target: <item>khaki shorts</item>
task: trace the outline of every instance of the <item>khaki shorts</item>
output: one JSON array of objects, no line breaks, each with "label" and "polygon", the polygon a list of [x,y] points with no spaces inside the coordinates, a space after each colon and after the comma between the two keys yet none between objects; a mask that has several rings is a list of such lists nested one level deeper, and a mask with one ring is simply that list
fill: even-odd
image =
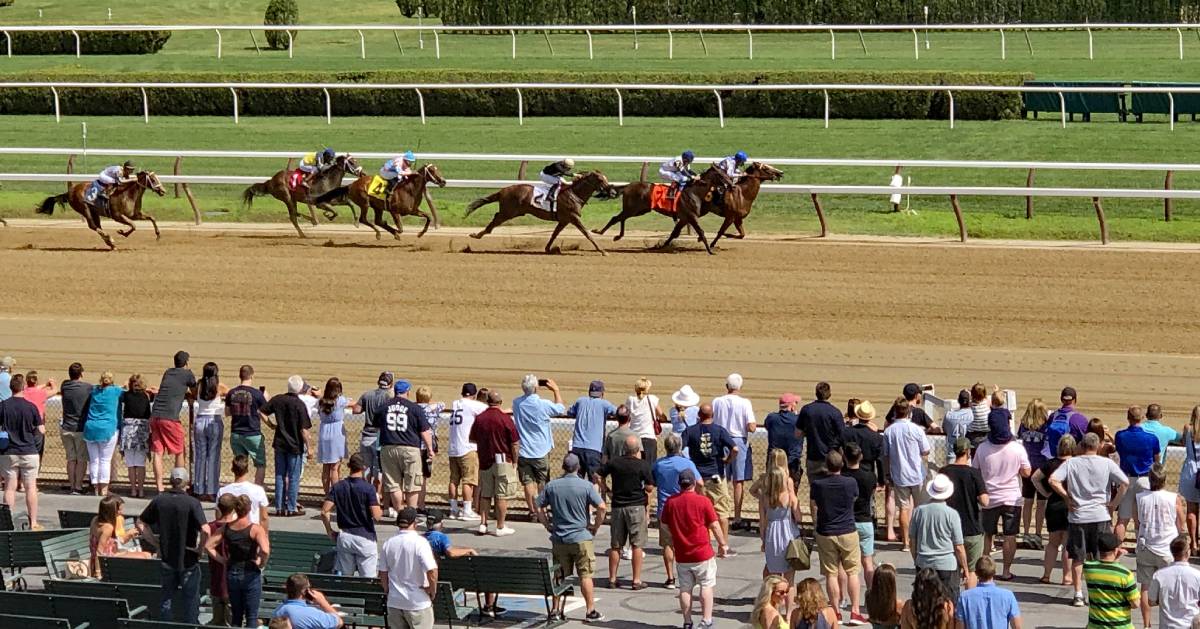
[{"label": "khaki shorts", "polygon": [[1137,583],[1144,588],[1148,588],[1152,581],[1154,573],[1160,569],[1166,567],[1172,563],[1173,559],[1157,555],[1147,548],[1138,546],[1136,556],[1136,573]]},{"label": "khaki shorts", "polygon": [[535,484],[544,485],[549,482],[549,469],[547,457],[535,458],[531,458],[519,457],[517,470],[520,482],[523,485]]},{"label": "khaki shorts", "polygon": [[836,575],[840,566],[849,575],[855,575],[859,573],[861,556],[857,533],[853,532],[835,536],[825,536],[818,534],[815,537],[822,574],[827,575]]},{"label": "khaki shorts", "polygon": [[635,547],[644,548],[647,536],[647,515],[645,506],[636,505],[625,507],[618,507],[613,510],[610,523],[611,549],[620,549],[627,543]]},{"label": "khaki shorts", "polygon": [[1148,476],[1129,477],[1129,485],[1118,507],[1118,520],[1130,519],[1134,517],[1137,507],[1136,497],[1138,493],[1150,491]]},{"label": "khaki shorts", "polygon": [[418,490],[423,479],[421,465],[421,454],[419,448],[408,446],[388,445],[382,447],[380,458],[383,476],[384,491],[391,493],[396,491],[413,492]]},{"label": "khaki shorts", "polygon": [[595,573],[595,559],[592,539],[583,542],[572,544],[552,543],[552,556],[559,569],[559,572],[563,578],[569,577],[573,571],[582,579],[592,577]]},{"label": "khaki shorts", "polygon": [[703,487],[705,494],[713,504],[715,512],[719,518],[728,518],[732,512],[732,497],[730,492],[729,483],[721,479],[704,479]]},{"label": "khaki shorts", "polygon": [[919,504],[921,491],[921,486],[906,486],[894,485],[892,491],[893,501],[897,509],[914,508]]},{"label": "khaki shorts", "polygon": [[716,583],[717,568],[715,560],[711,558],[705,562],[691,563],[677,563],[678,584],[681,591],[689,592],[698,585],[703,588],[715,587]]},{"label": "khaki shorts", "polygon": [[660,548],[664,548],[673,547],[673,539],[671,535],[669,527],[661,521],[659,521],[657,526],[659,538],[659,544]]},{"label": "khaki shorts", "polygon": [[67,461],[88,461],[88,455],[85,442],[82,436],[82,432],[64,432],[61,436]]},{"label": "khaki shorts", "polygon": [[963,536],[964,548],[969,568],[972,572],[976,563],[983,556],[984,540],[984,535],[980,534],[979,535]]},{"label": "khaki shorts", "polygon": [[396,608],[388,607],[387,621],[388,629],[432,629],[435,620],[432,606],[416,611],[407,611]]},{"label": "khaki shorts", "polygon": [[496,463],[491,467],[481,471],[479,488],[481,497],[486,498],[495,498],[509,500],[519,498],[519,486],[516,481],[516,474],[511,463]]},{"label": "khaki shorts", "polygon": [[27,486],[35,481],[39,472],[40,458],[36,453],[26,455],[0,455],[0,474],[9,482],[13,482],[19,474],[21,479]]},{"label": "khaki shorts", "polygon": [[449,458],[449,473],[450,483],[454,485],[464,484],[474,486],[479,485],[479,470],[478,453],[473,451],[467,453],[462,456]]}]

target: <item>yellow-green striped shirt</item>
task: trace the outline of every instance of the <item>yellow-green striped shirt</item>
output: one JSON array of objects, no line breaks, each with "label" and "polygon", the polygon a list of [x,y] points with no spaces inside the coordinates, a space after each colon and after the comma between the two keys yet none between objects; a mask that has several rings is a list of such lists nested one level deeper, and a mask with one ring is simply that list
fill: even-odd
[{"label": "yellow-green striped shirt", "polygon": [[1132,611],[1139,603],[1139,589],[1132,571],[1117,562],[1099,561],[1088,561],[1084,563],[1083,576],[1087,587],[1089,599],[1089,613],[1087,629],[1132,629]]}]

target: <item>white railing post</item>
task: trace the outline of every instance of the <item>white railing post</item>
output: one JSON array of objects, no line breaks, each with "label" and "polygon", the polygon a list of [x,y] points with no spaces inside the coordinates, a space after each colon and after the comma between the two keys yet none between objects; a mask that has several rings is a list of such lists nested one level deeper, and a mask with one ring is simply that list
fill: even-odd
[{"label": "white railing post", "polygon": [[231,92],[233,100],[233,119],[235,124],[239,124],[239,101],[237,91],[233,88],[229,88]]},{"label": "white railing post", "polygon": [[751,29],[747,29],[748,39],[748,58],[752,61],[754,58],[754,47],[753,32]]},{"label": "white railing post", "polygon": [[1182,31],[1180,28],[1176,28],[1177,33],[1178,37],[1178,45],[1179,59],[1182,60],[1184,59],[1184,43]]},{"label": "white railing post", "polygon": [[723,103],[722,98],[720,94],[717,90],[712,90],[717,99],[718,113],[720,125],[721,129],[725,127],[723,107]]},{"label": "white railing post", "polygon": [[831,54],[831,60],[836,60],[836,42],[835,33],[831,28],[829,31],[830,36]]},{"label": "white railing post", "polygon": [[294,38],[290,30],[284,30],[288,38],[288,51],[289,59],[293,58],[294,52]]},{"label": "white railing post", "polygon": [[950,128],[953,129],[955,128],[955,104],[954,97],[952,91],[948,90],[947,89],[947,93],[949,101],[949,116]]},{"label": "white railing post", "polygon": [[521,89],[516,89],[517,98],[519,125],[523,126],[523,99]]},{"label": "white railing post", "polygon": [[668,58],[673,60],[673,33],[671,29],[667,29],[667,33],[669,38],[668,51]]},{"label": "white railing post", "polygon": [[1168,92],[1167,94],[1169,101],[1169,116],[1170,124],[1169,126],[1170,130],[1174,130],[1175,126],[1175,120],[1176,116],[1175,109],[1175,101],[1172,93]]},{"label": "white railing post", "polygon": [[511,40],[511,58],[516,60],[517,52],[517,46],[515,30],[510,30]]},{"label": "white railing post", "polygon": [[366,59],[365,41],[365,37],[361,29],[357,31],[360,39],[360,59]]},{"label": "white railing post", "polygon": [[830,124],[830,98],[828,90],[823,90],[824,104],[824,128],[828,129]]},{"label": "white railing post", "polygon": [[1061,123],[1061,127],[1065,128],[1067,124],[1067,116],[1065,104],[1065,98],[1063,92],[1058,92],[1060,103]]},{"label": "white railing post", "polygon": [[6,31],[0,31],[2,32],[6,40],[7,56],[10,57],[12,56],[12,50],[13,48],[11,35]]},{"label": "white railing post", "polygon": [[[417,14],[419,49],[423,50],[424,46],[423,31],[422,27],[423,23],[423,7],[418,7]],[[436,37],[437,30],[435,28],[434,32]]]},{"label": "white railing post", "polygon": [[422,125],[426,125],[426,116],[425,105],[422,94],[419,88],[415,90],[418,99],[420,115]]},{"label": "white railing post", "polygon": [[1004,28],[999,30],[1000,35],[1001,47],[1001,59],[1005,61],[1007,57],[1006,50],[1006,36]]},{"label": "white railing post", "polygon": [[324,95],[325,99],[327,124],[332,124],[332,119],[331,97],[327,88],[322,88]]},{"label": "white railing post", "polygon": [[618,103],[618,120],[619,126],[623,126],[623,98],[621,93],[619,89],[615,89],[617,97]]},{"label": "white railing post", "polygon": [[636,6],[632,6],[631,9],[632,22],[633,26],[634,46],[634,50],[636,51],[640,49],[640,44],[638,36],[637,23],[637,17]]},{"label": "white railing post", "polygon": [[76,45],[76,57],[79,58],[81,57],[81,39],[77,31],[73,30],[72,29],[72,33],[75,39]]},{"label": "white railing post", "polygon": [[595,59],[594,58],[593,37],[590,30],[585,31],[587,38],[588,44],[588,48],[589,60]]},{"label": "white railing post", "polygon": [[217,46],[216,55],[218,59],[222,58],[223,41],[222,34],[220,29],[213,29],[217,37]]},{"label": "white railing post", "polygon": [[913,38],[914,44],[914,59],[919,60],[919,56],[920,46],[919,37],[916,29],[912,29]]},{"label": "white railing post", "polygon": [[434,39],[435,47],[435,58],[440,60],[440,39],[438,30],[433,30]]},{"label": "white railing post", "polygon": [[1089,60],[1094,60],[1094,47],[1093,34],[1091,28],[1087,28],[1088,42],[1088,48]]},{"label": "white railing post", "polygon": [[61,119],[60,100],[58,91],[55,87],[51,86],[53,96],[55,117],[56,119],[56,123],[60,123]]},{"label": "white railing post", "polygon": [[144,121],[147,125],[149,121],[149,112],[148,97],[145,87],[140,88],[143,104],[143,113]]}]

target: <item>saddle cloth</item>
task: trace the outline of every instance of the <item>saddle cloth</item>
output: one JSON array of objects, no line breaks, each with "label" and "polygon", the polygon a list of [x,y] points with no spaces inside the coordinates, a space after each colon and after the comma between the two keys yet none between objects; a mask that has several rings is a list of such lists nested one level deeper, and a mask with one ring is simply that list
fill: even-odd
[{"label": "saddle cloth", "polygon": [[90,204],[95,204],[97,200],[100,196],[102,191],[102,185],[97,181],[93,181],[86,190],[84,196],[85,201]]},{"label": "saddle cloth", "polygon": [[296,190],[303,181],[305,174],[303,171],[297,169],[290,172],[287,178],[289,189]]},{"label": "saddle cloth", "polygon": [[388,182],[389,181],[378,175],[374,175],[368,187],[368,195],[381,200],[385,200]]},{"label": "saddle cloth", "polygon": [[551,186],[548,184],[533,184],[533,205],[541,209],[548,211],[552,211],[551,202],[551,197],[549,193]]},{"label": "saddle cloth", "polygon": [[652,184],[650,199],[651,209],[673,214],[677,211],[678,194],[669,195],[673,186],[665,184]]}]

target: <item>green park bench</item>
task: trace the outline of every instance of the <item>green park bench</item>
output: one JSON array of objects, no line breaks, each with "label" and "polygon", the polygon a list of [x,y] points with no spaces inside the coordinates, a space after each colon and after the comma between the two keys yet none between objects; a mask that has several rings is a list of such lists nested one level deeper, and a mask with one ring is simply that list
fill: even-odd
[{"label": "green park bench", "polygon": [[466,594],[464,589],[456,590],[450,582],[439,580],[433,605],[435,623],[449,625],[452,629],[456,623],[469,625],[469,618],[472,614],[476,614],[480,611],[478,606],[469,606],[466,601]]},{"label": "green park bench", "polygon": [[160,616],[161,590],[160,585],[114,583],[97,581],[75,580],[49,580],[44,583],[46,593],[60,595],[125,600],[131,608],[144,608],[146,617],[156,621]]},{"label": "green park bench", "polygon": [[96,517],[97,513],[89,511],[65,510],[61,509],[57,511],[60,528],[65,529],[86,528],[90,528],[93,519]]},{"label": "green park bench", "polygon": [[0,531],[10,531],[15,530],[15,525],[11,509],[7,504],[0,503]]},{"label": "green park bench", "polygon": [[89,623],[83,623],[77,626],[73,626],[67,619],[1,614],[0,615],[0,627],[12,628],[25,627],[32,629],[88,629]]},{"label": "green park bench", "polygon": [[309,573],[316,572],[318,563],[322,554],[335,548],[334,543],[325,534],[269,530],[270,556],[264,571],[270,577],[286,577],[295,573]]},{"label": "green park bench", "polygon": [[[77,530],[57,530],[23,531],[0,531],[0,569],[5,569],[14,574],[19,574],[23,569],[46,566],[46,562],[42,547],[42,541],[77,532]],[[82,530],[85,535],[88,531]]]},{"label": "green park bench", "polygon": [[156,620],[132,619],[119,619],[119,629],[212,629],[211,625],[196,625],[185,623],[179,623]]},{"label": "green park bench", "polygon": [[[148,558],[118,557],[102,556],[99,560],[102,581],[114,583],[153,585],[158,587],[161,577],[161,563],[158,559]],[[199,563],[201,569],[200,578],[202,589],[205,589],[210,581],[209,565],[206,560]]]},{"label": "green park bench", "polygon": [[[386,604],[387,594],[380,586],[378,579],[313,573],[307,573],[311,586],[330,597],[359,597],[365,602],[362,606],[366,614],[382,616],[386,614]],[[283,591],[286,580],[286,576],[271,574],[265,579],[264,590]]]},{"label": "green park bench", "polygon": [[73,627],[87,623],[89,629],[118,629],[118,619],[136,617],[147,611],[143,608],[130,609],[127,601],[122,599],[100,598],[24,592],[0,592],[0,614],[56,618],[66,619]]},{"label": "green park bench", "polygon": [[462,588],[476,593],[477,603],[482,606],[481,595],[487,593],[526,595],[543,597],[548,617],[551,610],[551,597],[571,593],[572,589],[569,581],[559,578],[557,568],[549,555],[527,551],[500,551],[487,554],[440,560],[439,565],[439,581],[448,581],[455,588]]},{"label": "green park bench", "polygon": [[[83,575],[90,576],[88,572],[91,556],[90,533],[88,529],[72,530],[64,534],[41,541],[40,546],[43,557],[43,563],[51,579],[70,578],[72,569],[77,577]],[[79,572],[78,566],[81,562],[83,571]]]}]

